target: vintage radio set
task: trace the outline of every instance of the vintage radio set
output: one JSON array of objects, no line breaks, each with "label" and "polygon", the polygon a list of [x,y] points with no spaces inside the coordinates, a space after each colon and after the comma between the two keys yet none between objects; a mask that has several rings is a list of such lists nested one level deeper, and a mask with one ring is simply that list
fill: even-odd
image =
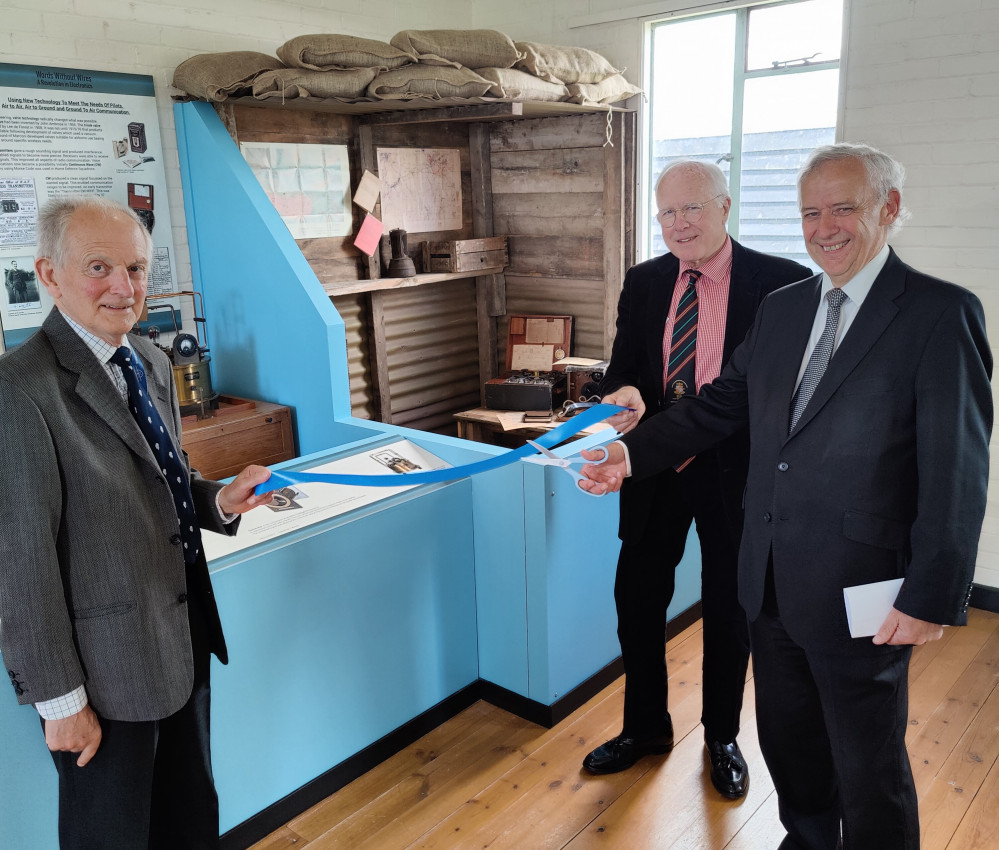
[{"label": "vintage radio set", "polygon": [[486,407],[495,410],[556,410],[568,399],[568,382],[566,372],[556,369],[556,364],[568,357],[570,351],[572,320],[570,316],[528,315],[511,315],[509,321],[506,354],[506,371],[503,376],[487,381],[484,394]]},{"label": "vintage radio set", "polygon": [[609,361],[602,361],[586,358],[573,357],[556,364],[554,368],[566,374],[568,386],[568,399],[573,402],[588,402],[599,400],[600,390],[599,384],[603,379]]}]

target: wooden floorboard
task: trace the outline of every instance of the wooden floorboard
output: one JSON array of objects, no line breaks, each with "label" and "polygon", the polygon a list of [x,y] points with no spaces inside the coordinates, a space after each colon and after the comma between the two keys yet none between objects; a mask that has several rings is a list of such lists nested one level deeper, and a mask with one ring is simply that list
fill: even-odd
[{"label": "wooden floorboard", "polygon": [[[699,621],[667,643],[671,711],[677,745],[668,757],[644,759],[628,771],[600,778],[581,771],[581,760],[594,747],[620,732],[624,679],[617,680],[552,729],[544,729],[481,701],[476,703],[253,846],[255,850],[328,850],[619,850],[772,850],[784,838],[772,785],[758,747],[752,686],[747,688],[739,741],[750,765],[751,787],[743,800],[727,802],[714,791],[707,778],[700,718],[702,637]],[[908,744],[919,797],[924,850],[993,850],[999,846],[999,615],[972,609],[968,627],[947,629],[943,640],[915,649],[911,666]]]}]

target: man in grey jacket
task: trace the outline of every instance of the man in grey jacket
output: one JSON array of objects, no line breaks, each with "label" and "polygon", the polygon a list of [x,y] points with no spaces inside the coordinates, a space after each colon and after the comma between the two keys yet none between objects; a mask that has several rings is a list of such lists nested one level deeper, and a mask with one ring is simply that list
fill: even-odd
[{"label": "man in grey jacket", "polygon": [[0,497],[0,651],[19,702],[36,706],[59,774],[60,843],[64,847],[210,847],[218,843],[218,810],[209,752],[209,654],[228,660],[198,528],[233,535],[240,514],[270,499],[253,493],[270,475],[266,467],[250,466],[228,485],[205,480],[190,469],[180,443],[180,417],[170,364],[164,354],[148,341],[128,333],[142,314],[153,247],[149,235],[131,210],[104,199],[84,198],[54,201],[39,216],[36,273],[56,304],[38,333],[0,359],[0,406],[5,416],[0,438],[0,466],[5,484]]}]

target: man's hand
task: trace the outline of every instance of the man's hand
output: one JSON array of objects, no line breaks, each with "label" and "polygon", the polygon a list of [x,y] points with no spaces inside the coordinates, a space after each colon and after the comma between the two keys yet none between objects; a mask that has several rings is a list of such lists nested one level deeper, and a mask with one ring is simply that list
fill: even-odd
[{"label": "man's hand", "polygon": [[633,411],[624,411],[613,416],[606,420],[608,424],[622,434],[626,433],[636,427],[645,411],[645,405],[638,388],[631,386],[624,386],[602,398],[602,403],[613,404],[633,408]]},{"label": "man's hand", "polygon": [[878,632],[873,638],[873,644],[878,645],[886,644],[893,645],[921,645],[928,642],[940,639],[943,634],[943,626],[917,619],[892,608]]},{"label": "man's hand", "polygon": [[[612,443],[604,447],[607,452],[607,460],[601,463],[584,465],[579,472],[587,479],[578,482],[581,488],[595,495],[602,495],[608,492],[615,492],[619,490],[627,473],[627,465],[625,459],[624,449],[618,443]],[[598,450],[583,450],[580,455],[588,460],[599,460],[602,456],[602,452]]]},{"label": "man's hand", "polygon": [[253,494],[256,486],[268,480],[270,476],[270,470],[264,466],[250,465],[240,472],[233,481],[226,485],[218,494],[218,506],[225,514],[242,514],[257,506],[267,504],[272,500],[269,492],[258,496]]},{"label": "man's hand", "polygon": [[102,732],[98,718],[88,704],[79,712],[66,718],[55,720],[45,720],[45,742],[50,751],[80,752],[80,756],[77,761],[77,766],[84,767],[95,755],[101,743]]}]

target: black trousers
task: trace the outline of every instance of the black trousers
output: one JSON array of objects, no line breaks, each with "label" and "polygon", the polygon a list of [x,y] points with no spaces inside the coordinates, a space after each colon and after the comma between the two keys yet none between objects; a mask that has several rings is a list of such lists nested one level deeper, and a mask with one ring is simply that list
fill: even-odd
[{"label": "black trousers", "polygon": [[190,618],[195,659],[195,682],[189,701],[176,713],[158,721],[133,722],[117,721],[99,717],[103,737],[95,757],[84,768],[77,767],[78,753],[52,752],[59,777],[59,836],[61,850],[140,850],[147,847],[165,850],[217,848],[219,844],[218,800],[213,780],[209,742],[210,702],[210,655],[199,605],[190,605]]},{"label": "black trousers", "polygon": [[917,798],[904,739],[907,726],[907,678],[911,647],[899,647],[858,655],[831,655],[806,650],[792,640],[772,606],[750,625],[760,745],[777,792],[781,820],[789,834],[781,845],[782,850],[835,850],[842,828],[843,850],[917,850],[920,841]]},{"label": "black trousers", "polygon": [[660,476],[649,521],[639,541],[622,544],[618,562],[615,589],[619,637],[626,677],[623,734],[641,739],[665,732],[668,692],[665,654],[667,610],[675,589],[675,570],[683,555],[687,534],[694,521],[701,548],[701,581],[704,646],[702,676],[702,720],[706,740],[733,741],[738,735],[749,653],[749,642],[746,616],[737,599],[737,565],[742,516],[706,469],[698,469],[699,457],[682,474],[668,472]]}]

